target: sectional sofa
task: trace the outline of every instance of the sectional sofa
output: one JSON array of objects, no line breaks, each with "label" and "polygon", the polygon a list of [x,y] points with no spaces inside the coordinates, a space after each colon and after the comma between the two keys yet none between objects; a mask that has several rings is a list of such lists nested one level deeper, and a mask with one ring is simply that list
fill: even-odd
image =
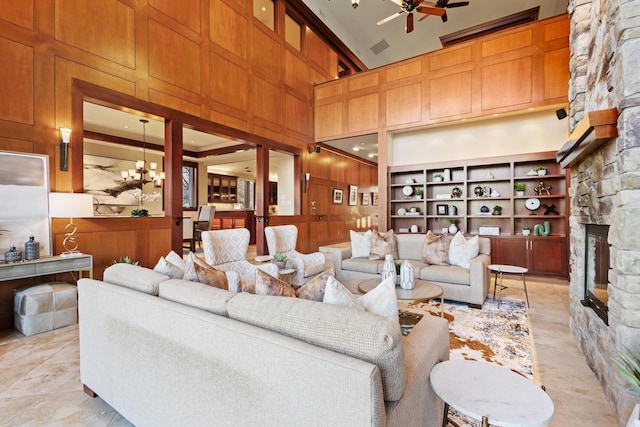
[{"label": "sectional sofa", "polygon": [[116,264],[105,271],[104,280],[82,279],[78,282],[81,379],[87,393],[99,396],[135,425],[246,426],[406,426],[437,427],[442,423],[443,404],[430,387],[429,374],[433,366],[449,357],[448,323],[439,317],[425,316],[406,338],[401,335],[398,320],[340,306],[294,298],[236,293],[181,279],[172,279],[155,271],[126,264]]},{"label": "sectional sofa", "polygon": [[[432,282],[442,287],[444,291],[444,298],[467,303],[473,307],[480,308],[486,299],[490,282],[490,273],[487,266],[491,263],[491,239],[479,237],[479,254],[469,262],[469,268],[452,265],[434,265],[423,262],[422,255],[425,242],[425,234],[396,234],[396,241],[399,260],[409,260],[414,268],[416,278]],[[372,260],[366,257],[353,258],[351,243],[346,242],[319,247],[319,251],[324,253],[326,257],[333,260],[337,280],[367,279],[380,277],[384,261],[380,259]]]}]

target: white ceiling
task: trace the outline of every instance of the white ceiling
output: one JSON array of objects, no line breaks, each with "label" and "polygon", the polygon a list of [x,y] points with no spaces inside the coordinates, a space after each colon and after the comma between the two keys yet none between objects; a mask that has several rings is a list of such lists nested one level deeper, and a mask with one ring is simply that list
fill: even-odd
[{"label": "white ceiling", "polygon": [[[351,0],[302,0],[345,44],[348,48],[370,68],[375,68],[442,48],[438,37],[535,7],[540,5],[539,20],[565,13],[568,5],[568,0],[469,0],[469,6],[446,9],[448,20],[445,24],[439,17],[431,16],[419,23],[418,19],[425,15],[414,12],[414,30],[410,34],[405,33],[406,13],[378,27],[377,22],[401,10],[393,0],[361,0],[359,5],[355,10],[351,5]],[[376,56],[370,48],[385,39],[390,46]],[[435,3],[424,1],[423,6]],[[460,0],[449,0],[453,3]]]},{"label": "white ceiling", "polygon": [[[362,0],[355,10],[351,5],[351,0],[303,0],[312,11],[370,68],[378,67],[436,50],[441,48],[439,36],[463,29],[531,8],[540,6],[539,20],[566,12],[568,0],[471,0],[468,6],[447,9],[448,21],[444,24],[438,16],[430,16],[422,21],[418,21],[422,14],[414,13],[414,32],[405,34],[406,13],[378,27],[377,22],[400,11],[400,6],[393,2],[398,0]],[[124,112],[90,103],[85,103],[84,110],[85,129],[142,141],[141,114]],[[235,175],[248,178],[255,176],[255,150],[241,152],[199,159],[203,163],[207,164],[211,172]],[[373,134],[330,141],[325,144],[377,163],[377,135]],[[245,141],[234,141],[222,136],[213,135],[184,128],[184,149],[198,152],[236,145]],[[164,145],[164,120],[160,117],[150,119],[146,127],[146,142]],[[370,48],[384,39],[390,46],[377,55]],[[274,158],[270,176],[277,176],[277,164]],[[422,5],[430,5],[426,0]]]}]

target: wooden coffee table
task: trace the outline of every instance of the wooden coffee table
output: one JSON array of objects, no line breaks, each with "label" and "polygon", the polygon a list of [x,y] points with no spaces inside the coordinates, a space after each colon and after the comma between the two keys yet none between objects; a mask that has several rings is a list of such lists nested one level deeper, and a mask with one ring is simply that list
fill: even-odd
[{"label": "wooden coffee table", "polygon": [[[418,279],[415,279],[415,285],[414,289],[408,290],[396,286],[396,296],[400,300],[427,301],[434,298],[440,298],[441,306],[441,318],[443,315],[444,300],[443,293],[443,289],[439,286],[431,282]],[[361,280],[358,284],[358,288],[361,292],[366,293],[372,290],[381,283],[381,279],[367,279],[365,280]]]}]

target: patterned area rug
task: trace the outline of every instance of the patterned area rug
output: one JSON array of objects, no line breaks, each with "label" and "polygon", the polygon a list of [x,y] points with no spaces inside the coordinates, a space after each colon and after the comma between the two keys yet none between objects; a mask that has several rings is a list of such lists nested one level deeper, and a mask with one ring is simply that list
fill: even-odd
[{"label": "patterned area rug", "polygon": [[[490,293],[481,310],[469,308],[466,304],[444,300],[444,317],[449,321],[450,333],[451,359],[479,360],[496,364],[512,370],[528,378],[533,380],[532,346],[525,302],[512,295],[508,297],[503,296],[500,308]],[[426,302],[399,303],[400,310],[416,314],[440,316],[440,300]],[[459,425],[473,427],[481,425],[480,421],[472,419],[450,408],[449,417]]]}]

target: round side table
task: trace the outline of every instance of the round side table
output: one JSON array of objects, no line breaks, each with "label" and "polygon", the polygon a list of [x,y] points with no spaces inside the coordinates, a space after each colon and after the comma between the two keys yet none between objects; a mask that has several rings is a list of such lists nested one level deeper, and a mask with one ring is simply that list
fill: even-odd
[{"label": "round side table", "polygon": [[507,286],[504,286],[502,280],[504,273],[509,274],[517,274],[521,275],[523,287],[526,299],[527,307],[529,307],[529,300],[528,295],[525,275],[528,271],[528,269],[523,267],[510,265],[500,264],[490,264],[488,267],[490,271],[495,272],[494,285],[494,289],[493,296],[495,300],[496,287],[498,290],[498,309],[500,306],[501,298],[501,294],[502,290],[507,288]]}]

